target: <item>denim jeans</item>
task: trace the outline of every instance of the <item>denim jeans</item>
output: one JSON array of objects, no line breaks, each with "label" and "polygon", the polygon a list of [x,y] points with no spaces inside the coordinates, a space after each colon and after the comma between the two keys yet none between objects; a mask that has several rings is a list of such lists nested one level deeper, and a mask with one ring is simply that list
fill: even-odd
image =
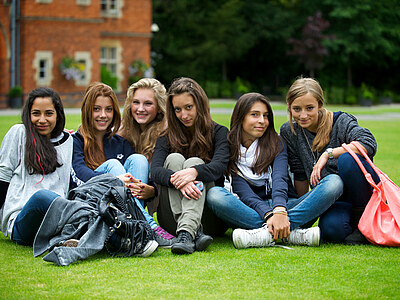
[{"label": "denim jeans", "polygon": [[[123,165],[116,159],[110,159],[105,162],[96,169],[96,171],[106,174],[107,173],[113,174],[114,176],[118,176],[127,173],[127,172],[137,179],[140,179],[143,183],[147,184],[149,176],[149,165],[148,161],[146,157],[140,154],[135,153],[128,157]],[[157,227],[157,224],[144,208],[145,205],[144,200],[138,200],[135,196],[134,198],[138,206],[141,210],[145,217],[147,221],[153,229]]]},{"label": "denim jeans", "polygon": [[[320,217],[319,224],[321,231],[322,238],[327,241],[334,242],[343,242],[346,236],[350,234],[354,230],[358,223],[360,215],[352,214],[352,211],[359,210],[363,210],[367,204],[372,194],[373,189],[366,180],[364,175],[355,161],[349,153],[343,153],[338,160],[338,171],[344,185],[343,194],[334,205],[330,208]],[[376,183],[380,182],[379,177],[365,159],[359,156],[361,161]]]},{"label": "denim jeans", "polygon": [[[315,220],[324,212],[341,196],[343,189],[343,185],[342,181],[338,175],[332,174],[322,179],[316,187],[301,197],[288,199],[287,203],[287,207],[291,230],[306,225]],[[254,229],[263,226],[264,220],[256,211],[245,204],[239,199],[224,188],[220,187],[213,187],[208,191],[206,201],[208,206],[218,217],[222,219],[234,228]],[[269,205],[272,205],[272,199],[268,199]]]},{"label": "denim jeans", "polygon": [[11,238],[17,243],[23,245],[33,245],[34,240],[37,232],[48,209],[53,201],[60,196],[52,191],[43,189],[36,192],[32,195],[15,219]]}]

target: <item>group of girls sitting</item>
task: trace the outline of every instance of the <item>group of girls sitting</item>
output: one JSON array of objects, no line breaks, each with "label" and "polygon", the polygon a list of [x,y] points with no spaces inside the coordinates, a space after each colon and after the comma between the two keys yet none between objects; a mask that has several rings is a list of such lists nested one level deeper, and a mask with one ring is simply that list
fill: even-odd
[{"label": "group of girls sitting", "polygon": [[[231,115],[230,130],[212,120],[207,95],[197,82],[189,78],[179,78],[173,81],[168,91],[155,79],[143,78],[129,87],[121,121],[117,97],[110,87],[102,83],[93,83],[86,89],[81,108],[81,125],[72,136],[64,130],[65,120],[63,106],[58,94],[49,88],[37,88],[30,93],[22,111],[22,124],[14,125],[3,139],[0,154],[0,204],[1,232],[19,244],[31,245],[45,215],[53,200],[60,196],[66,196],[69,190],[84,183],[94,176],[111,173],[123,181],[154,232],[155,241],[144,250],[149,255],[156,249],[155,244],[169,249],[176,254],[189,254],[195,251],[204,251],[213,241],[213,236],[223,235],[229,227],[233,228],[232,238],[235,248],[272,246],[277,242],[299,245],[318,246],[321,240],[349,244],[366,243],[365,239],[357,228],[358,221],[373,191],[354,161],[341,145],[357,140],[371,157],[375,155],[377,146],[373,135],[366,129],[359,126],[354,116],[341,112],[330,112],[325,109],[323,92],[318,82],[310,78],[300,78],[293,83],[287,94],[289,121],[281,126],[280,135],[275,131],[273,112],[266,97],[257,93],[248,93],[239,98]],[[379,179],[362,157],[360,158],[377,183]],[[80,240],[71,240],[60,246],[77,246]],[[156,210],[158,223],[151,216]],[[358,149],[350,146],[358,155]],[[318,226],[314,225],[319,218]]]}]

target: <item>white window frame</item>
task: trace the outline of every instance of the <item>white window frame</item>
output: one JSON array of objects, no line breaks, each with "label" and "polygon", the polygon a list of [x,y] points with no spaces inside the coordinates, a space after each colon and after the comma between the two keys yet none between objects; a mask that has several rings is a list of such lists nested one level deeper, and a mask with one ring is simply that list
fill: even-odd
[{"label": "white window frame", "polygon": [[[109,69],[107,70],[111,70],[111,65],[115,65],[115,72],[111,71],[114,75],[116,75],[118,79],[117,86],[117,90],[120,91],[121,89],[121,83],[123,80],[123,76],[122,69],[123,71],[122,58],[122,48],[120,44],[120,41],[114,40],[103,40],[105,41],[101,41],[100,55],[100,66],[104,65]],[[103,48],[107,49],[106,57],[102,57],[102,50]],[[109,49],[115,49],[115,57],[111,57],[110,53],[111,54],[112,50]]]},{"label": "white window frame", "polygon": [[90,52],[82,51],[78,51],[74,53],[74,58],[77,62],[81,62],[85,65],[84,76],[84,77],[79,80],[76,80],[75,83],[76,86],[88,86],[91,81],[92,73],[92,69],[93,63],[91,58],[91,54]]},{"label": "white window frame", "polygon": [[34,2],[39,3],[47,4],[52,3],[52,0],[37,0]]},{"label": "white window frame", "polygon": [[[34,76],[34,80],[35,80],[37,85],[40,86],[50,86],[53,79],[53,73],[52,75],[53,65],[53,59],[52,52],[50,51],[36,51],[35,53],[35,57],[33,61],[33,68],[35,71]],[[40,63],[41,61],[45,61],[45,69],[41,69]],[[44,77],[41,77],[39,73],[44,72]]]},{"label": "white window frame", "polygon": [[[122,16],[122,8],[124,4],[123,0],[100,0],[100,9],[101,15],[102,17],[106,17],[121,18]],[[113,4],[115,5],[115,8],[112,8]],[[105,6],[105,8],[102,7]]]}]

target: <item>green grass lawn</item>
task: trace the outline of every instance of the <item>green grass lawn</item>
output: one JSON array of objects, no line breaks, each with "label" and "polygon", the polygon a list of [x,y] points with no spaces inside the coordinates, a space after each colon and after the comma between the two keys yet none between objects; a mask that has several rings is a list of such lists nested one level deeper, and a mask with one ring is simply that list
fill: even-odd
[{"label": "green grass lawn", "polygon": [[[154,299],[209,298],[215,299],[228,298],[243,299],[288,298],[319,299],[400,298],[400,249],[372,246],[347,246],[323,243],[319,248],[295,247],[291,250],[274,247],[270,248],[237,250],[232,246],[230,229],[223,238],[217,238],[207,251],[185,256],[176,256],[166,249],[161,249],[148,258],[137,257],[113,259],[106,252],[102,252],[88,259],[66,267],[58,267],[33,256],[31,247],[20,246],[0,235],[0,299],[39,299],[46,298],[76,299],[87,298],[110,299],[132,298],[137,299],[150,298]],[[400,184],[400,149],[399,145],[400,127],[400,119],[383,121],[360,121],[360,125],[369,128],[378,141],[378,152],[374,160],[378,167],[388,174],[392,180]],[[19,117],[2,117],[0,119],[0,141],[11,126],[20,121]],[[68,115],[66,128],[76,130],[80,122],[80,115]],[[214,120],[229,127],[229,115],[215,114]],[[286,121],[286,117],[277,117],[275,121],[278,131],[281,124]],[[372,110],[371,114],[380,113]]]}]

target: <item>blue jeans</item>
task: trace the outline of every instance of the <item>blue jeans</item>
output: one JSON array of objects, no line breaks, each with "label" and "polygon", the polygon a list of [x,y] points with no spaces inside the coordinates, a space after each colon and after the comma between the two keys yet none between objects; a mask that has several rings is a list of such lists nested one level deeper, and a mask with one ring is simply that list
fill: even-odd
[{"label": "blue jeans", "polygon": [[39,228],[48,209],[53,201],[60,196],[52,191],[43,189],[36,192],[32,195],[20,212],[15,220],[14,224],[11,238],[17,243],[23,245],[33,245],[34,239]]},{"label": "blue jeans", "polygon": [[[341,196],[343,189],[343,183],[339,176],[334,174],[324,177],[316,187],[301,197],[288,199],[287,207],[291,230],[306,225],[315,220],[324,212]],[[263,225],[264,219],[253,209],[248,206],[224,188],[220,187],[213,187],[208,191],[206,200],[208,206],[218,217],[222,219],[234,228],[254,229],[259,228]],[[269,204],[272,205],[272,200],[268,199]]]},{"label": "blue jeans", "polygon": [[[359,221],[360,214],[352,214],[352,212],[358,210],[362,212],[371,197],[373,189],[366,180],[364,175],[355,161],[349,153],[343,153],[338,160],[338,171],[344,185],[343,190],[343,194],[334,205],[330,208],[320,217],[319,224],[321,231],[322,238],[327,241],[334,242],[343,242],[346,236],[353,232]],[[379,184],[380,180],[379,177],[365,159],[359,156],[364,166],[371,175],[375,182]]]},{"label": "blue jeans", "polygon": [[[118,176],[127,173],[127,172],[137,179],[141,180],[143,183],[147,184],[149,176],[149,165],[148,161],[146,157],[140,154],[135,153],[128,157],[123,165],[116,159],[110,159],[105,162],[95,170],[104,174],[109,173]],[[153,229],[157,227],[157,224],[144,208],[145,205],[144,200],[138,200],[135,196],[134,198],[138,206],[144,215],[147,221]]]}]

